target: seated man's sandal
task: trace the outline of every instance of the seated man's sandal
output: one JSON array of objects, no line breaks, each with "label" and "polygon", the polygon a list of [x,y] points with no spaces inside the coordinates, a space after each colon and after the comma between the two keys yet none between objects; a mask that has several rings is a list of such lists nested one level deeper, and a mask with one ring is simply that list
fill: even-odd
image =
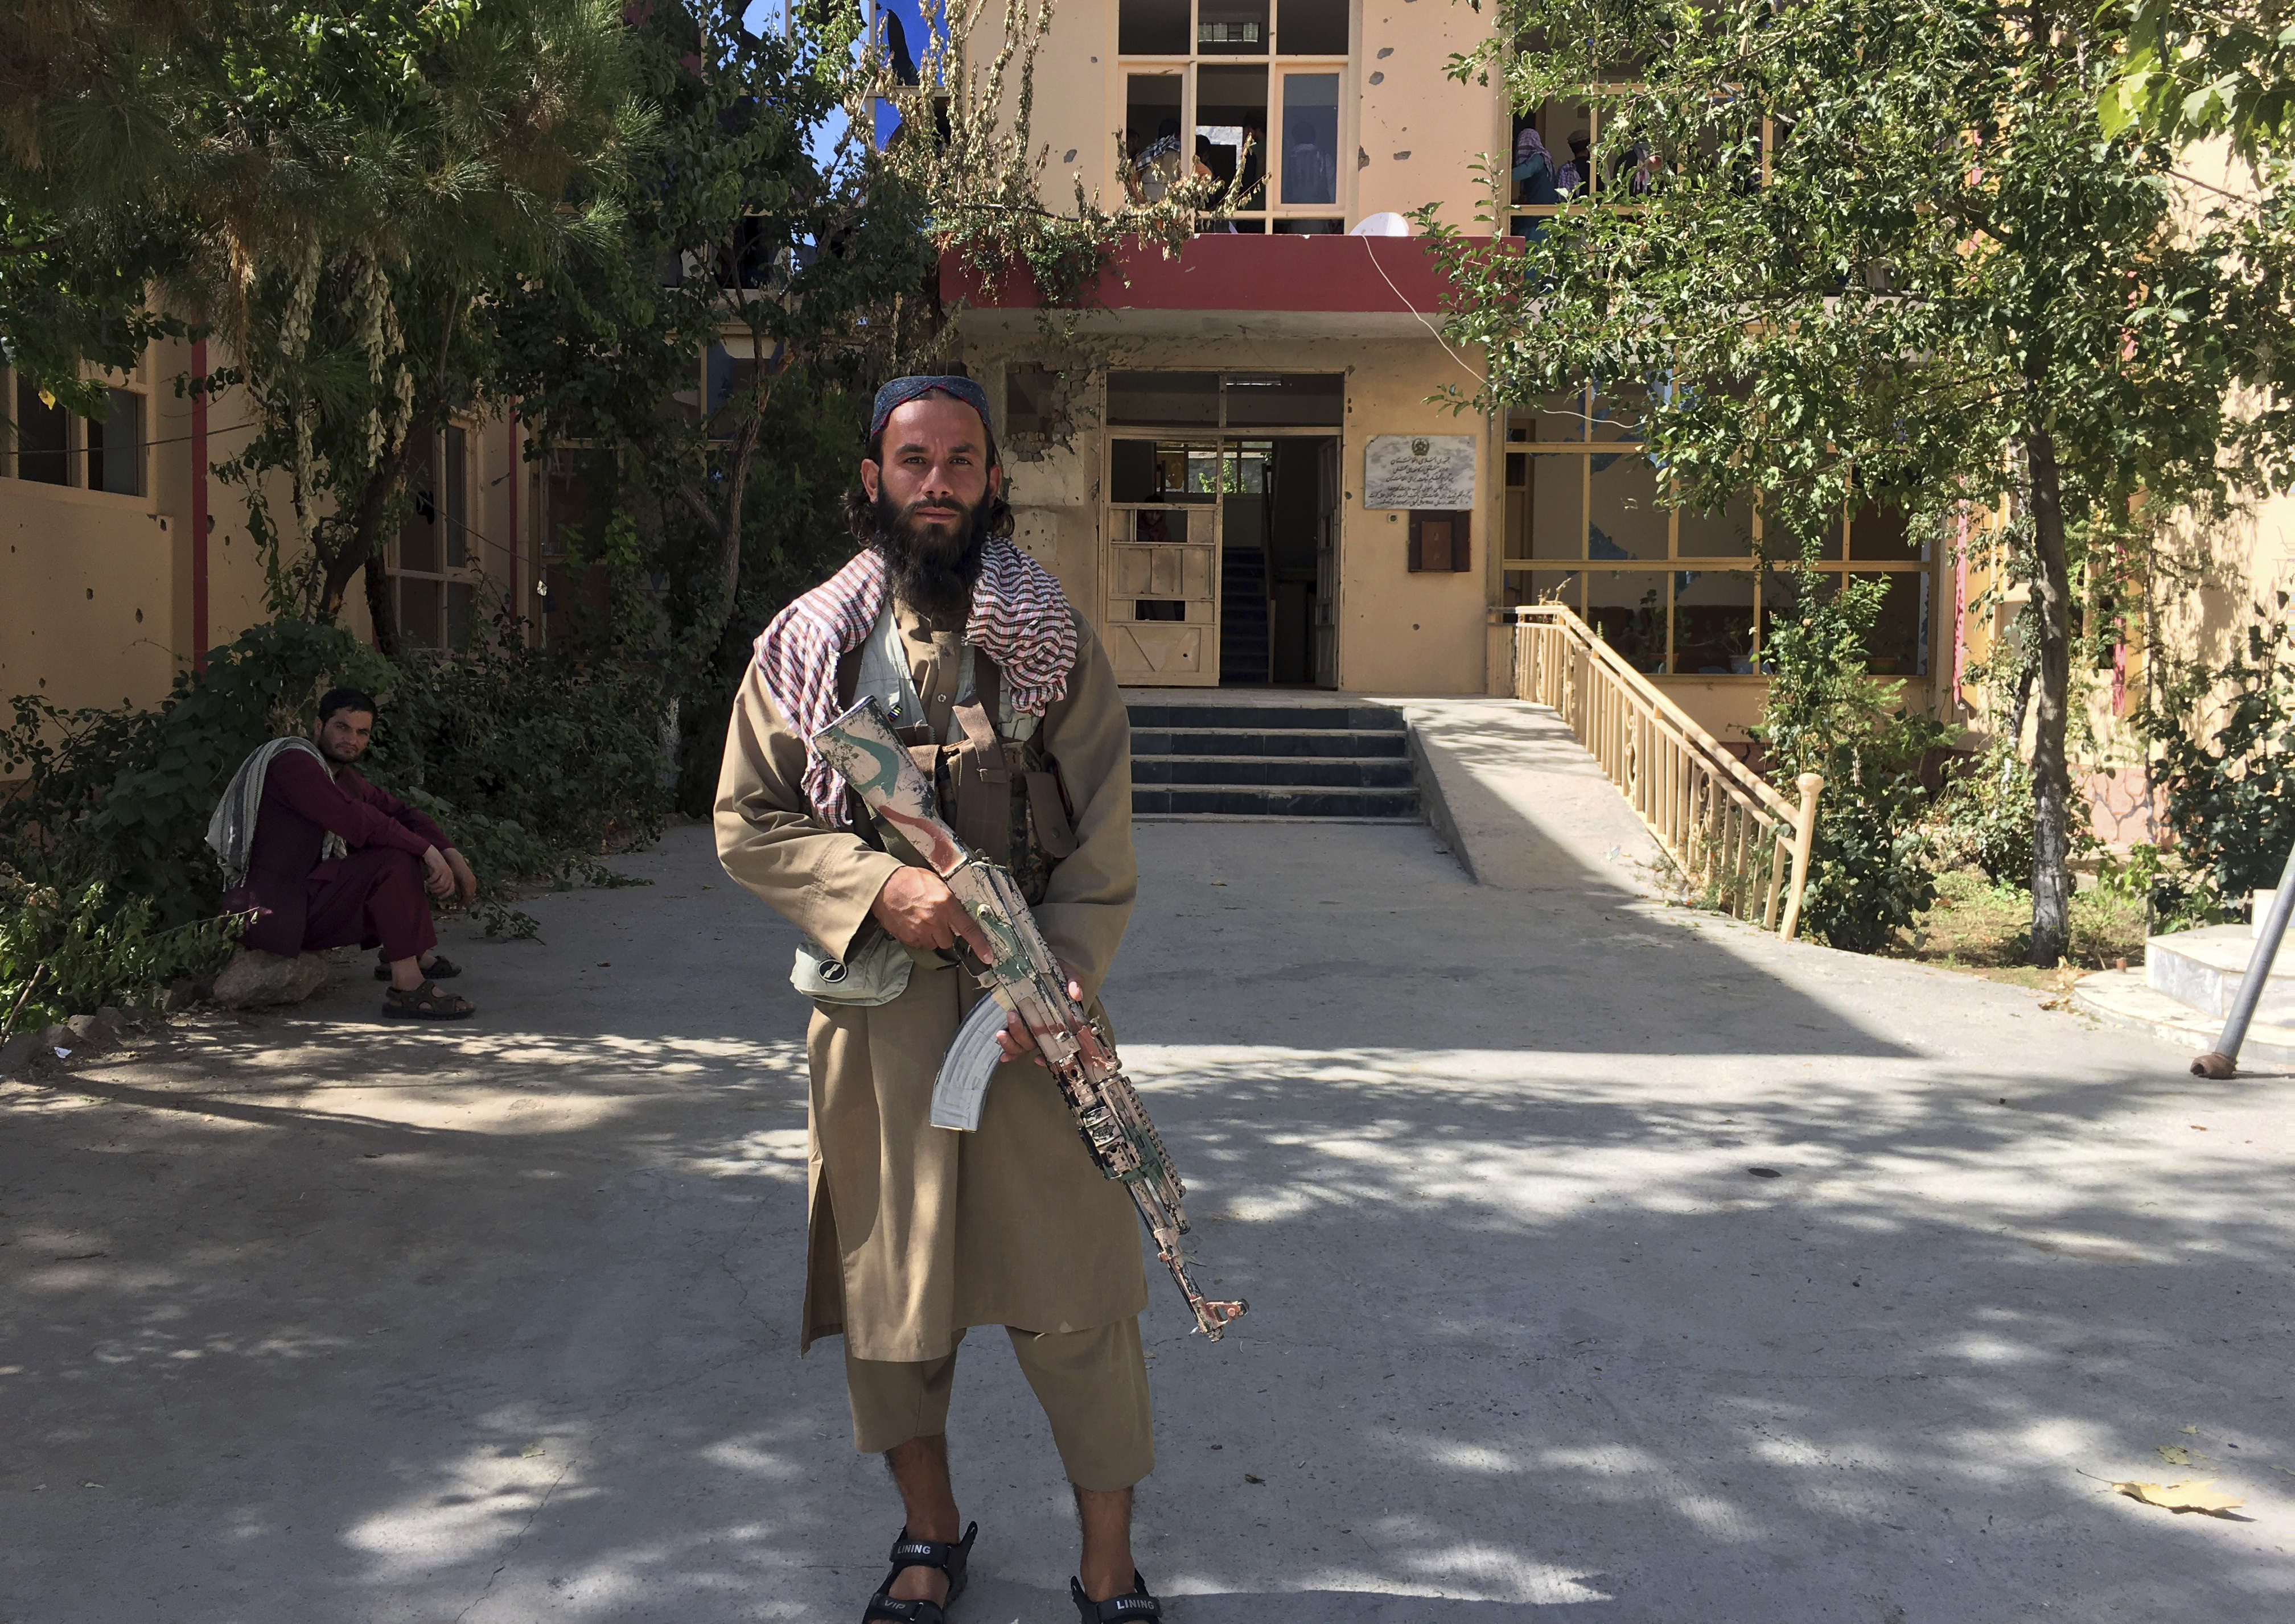
[{"label": "seated man's sandal", "polygon": [[461,996],[440,991],[431,980],[425,979],[416,990],[404,991],[393,987],[386,989],[382,1015],[393,1018],[448,1020],[465,1018],[473,1013],[476,1007]]},{"label": "seated man's sandal", "polygon": [[1129,1621],[1162,1620],[1161,1603],[1149,1593],[1143,1577],[1135,1570],[1132,1592],[1095,1604],[1089,1599],[1078,1579],[1071,1578],[1071,1598],[1079,1609],[1081,1624],[1125,1624]]},{"label": "seated man's sandal", "polygon": [[[869,1603],[862,1623],[887,1620],[898,1624],[944,1624],[946,1608],[954,1603],[966,1587],[968,1558],[977,1530],[976,1522],[969,1525],[960,1542],[944,1542],[911,1538],[904,1527],[890,1553],[891,1571]],[[942,1601],[891,1598],[890,1588],[903,1571],[916,1567],[937,1569],[948,1576],[948,1592]]]}]

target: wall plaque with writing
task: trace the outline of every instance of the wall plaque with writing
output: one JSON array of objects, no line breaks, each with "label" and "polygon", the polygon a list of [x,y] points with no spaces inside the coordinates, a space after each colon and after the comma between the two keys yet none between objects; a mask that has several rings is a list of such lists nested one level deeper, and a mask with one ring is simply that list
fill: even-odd
[{"label": "wall plaque with writing", "polygon": [[1365,453],[1365,507],[1371,509],[1469,510],[1475,504],[1476,442],[1472,436],[1376,436],[1368,440]]}]

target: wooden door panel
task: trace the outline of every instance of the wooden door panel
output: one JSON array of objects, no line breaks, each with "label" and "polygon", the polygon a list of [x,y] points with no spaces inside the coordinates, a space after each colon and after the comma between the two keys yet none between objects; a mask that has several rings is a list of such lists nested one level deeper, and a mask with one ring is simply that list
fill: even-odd
[{"label": "wooden door panel", "polygon": [[1205,633],[1212,629],[1204,625],[1169,622],[1116,622],[1112,623],[1108,653],[1119,681],[1195,683],[1204,680]]}]

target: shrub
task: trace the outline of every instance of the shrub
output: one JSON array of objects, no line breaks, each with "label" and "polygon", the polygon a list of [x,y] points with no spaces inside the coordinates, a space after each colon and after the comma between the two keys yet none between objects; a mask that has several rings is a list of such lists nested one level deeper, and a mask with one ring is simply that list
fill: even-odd
[{"label": "shrub", "polygon": [[1911,714],[1900,702],[1904,682],[1875,682],[1867,676],[1866,638],[1880,607],[1885,583],[1873,579],[1825,582],[1813,567],[1795,572],[1792,607],[1772,621],[1763,649],[1775,669],[1761,722],[1752,730],[1766,748],[1777,785],[1790,799],[1799,799],[1794,779],[1808,771],[1825,777],[1801,926],[1809,935],[1847,951],[1874,952],[1889,943],[1897,927],[1910,926],[1935,899],[1935,856],[1924,825],[1929,804],[1918,776],[1923,755],[1951,737],[1948,728]]},{"label": "shrub", "polygon": [[1951,858],[1977,865],[1995,885],[2030,885],[2032,870],[2035,821],[2032,776],[2012,741],[2001,739],[1955,777],[1937,808],[1940,843]]},{"label": "shrub", "polygon": [[151,979],[205,967],[232,939],[216,913],[222,885],[204,836],[216,802],[245,755],[269,738],[309,731],[316,697],[331,685],[373,691],[383,706],[362,773],[442,821],[481,876],[482,895],[498,902],[510,881],[603,877],[600,851],[656,837],[668,804],[659,744],[660,689],[649,672],[613,662],[571,664],[498,637],[451,655],[419,651],[393,664],[343,630],[284,619],[257,627],[211,654],[204,674],[182,677],[158,710],[63,711],[31,695],[13,700],[13,723],[0,730],[0,772],[16,779],[0,844],[10,934],[0,951],[0,1014],[20,1000],[47,1008],[145,1000]]},{"label": "shrub", "polygon": [[143,896],[112,897],[100,879],[68,888],[30,883],[11,869],[0,866],[0,1038],[109,1004],[158,1007],[164,985],[179,975],[212,972],[228,957],[243,924],[238,918],[204,918],[166,930],[153,930],[154,905]]},{"label": "shrub", "polygon": [[2261,605],[2229,662],[2218,668],[2199,667],[2143,722],[2160,749],[2153,782],[2166,791],[2168,820],[2189,877],[2169,884],[2178,904],[2203,888],[2219,900],[2217,906],[2241,906],[2254,889],[2275,886],[2295,838],[2295,671],[2289,666],[2288,593],[2280,592],[2274,609]]}]

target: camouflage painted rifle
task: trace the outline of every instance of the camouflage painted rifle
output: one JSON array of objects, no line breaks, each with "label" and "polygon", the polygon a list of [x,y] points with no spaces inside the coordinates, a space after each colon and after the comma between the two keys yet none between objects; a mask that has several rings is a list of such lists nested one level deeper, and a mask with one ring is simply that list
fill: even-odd
[{"label": "camouflage painted rifle", "polygon": [[994,948],[993,959],[973,974],[990,996],[980,1001],[952,1042],[935,1085],[932,1119],[936,1125],[960,1130],[976,1128],[988,1081],[1001,1056],[995,1041],[1009,1012],[1019,1015],[1074,1114],[1085,1146],[1105,1178],[1125,1185],[1201,1330],[1213,1341],[1246,1310],[1246,1302],[1207,1301],[1195,1285],[1181,1253],[1183,1186],[1103,1030],[1066,995],[1066,975],[1053,956],[1009,870],[968,850],[939,816],[935,791],[896,735],[880,703],[872,698],[839,716],[813,738],[813,746],[863,798],[893,855],[937,872]]}]

